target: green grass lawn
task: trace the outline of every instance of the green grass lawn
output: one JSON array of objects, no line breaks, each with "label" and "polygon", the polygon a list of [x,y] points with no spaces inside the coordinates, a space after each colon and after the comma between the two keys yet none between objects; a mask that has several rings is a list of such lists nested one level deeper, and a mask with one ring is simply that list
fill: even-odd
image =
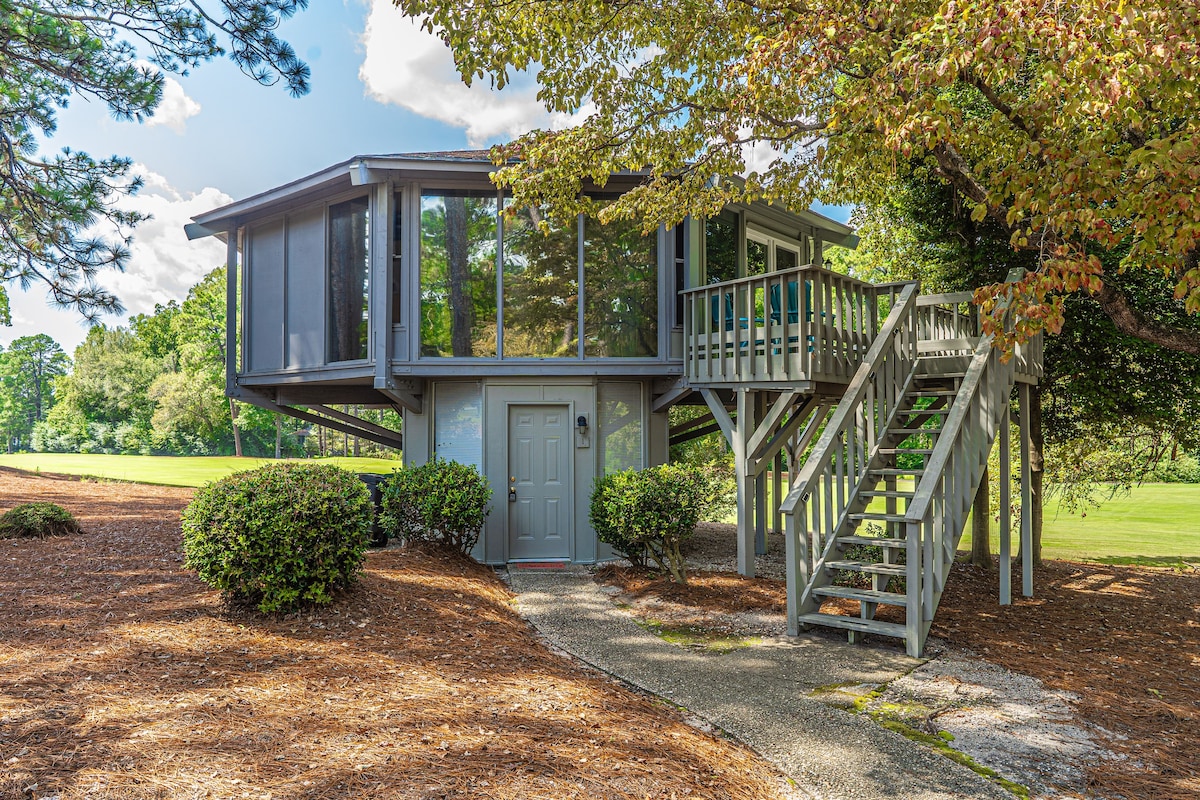
[{"label": "green grass lawn", "polygon": [[[256,468],[275,461],[271,459],[226,456],[208,457],[189,457],[46,453],[24,453],[9,455],[0,454],[0,465],[26,471],[88,476],[105,479],[174,486],[196,487],[233,473]],[[304,459],[310,463],[329,463],[357,472],[389,473],[401,464],[399,460],[333,457],[324,459]]]},{"label": "green grass lawn", "polygon": [[[1132,489],[1130,493],[1103,502],[1099,508],[1088,509],[1085,516],[1060,511],[1057,500],[1052,497],[1047,501],[1043,525],[1043,555],[1047,558],[1155,565],[1174,565],[1184,561],[1194,564],[1200,563],[1200,484],[1144,484]],[[998,523],[992,523],[992,551],[998,549]],[[970,549],[970,532],[963,539],[959,549]],[[1014,548],[1017,533],[1014,521]]]},{"label": "green grass lawn", "polygon": [[[1043,556],[1051,559],[1084,560],[1114,563],[1176,566],[1182,561],[1200,564],[1200,484],[1143,484],[1130,492],[1106,501],[1098,508],[1089,508],[1084,516],[1061,511],[1057,500],[1051,496],[1045,510],[1043,529]],[[993,552],[999,552],[999,523],[993,520],[991,541]],[[970,522],[958,550],[970,550]],[[1019,540],[1018,521],[1013,519],[1013,547],[1015,553]],[[878,500],[871,510],[883,511],[883,500]],[[912,490],[911,482],[901,481],[900,489]],[[729,513],[722,521],[735,522],[737,516]]]}]

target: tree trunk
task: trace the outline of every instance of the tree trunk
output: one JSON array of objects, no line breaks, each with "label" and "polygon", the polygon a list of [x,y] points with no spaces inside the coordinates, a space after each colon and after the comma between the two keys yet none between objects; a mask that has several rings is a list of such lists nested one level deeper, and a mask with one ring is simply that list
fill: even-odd
[{"label": "tree trunk", "polygon": [[980,484],[976,493],[972,508],[972,544],[969,561],[973,565],[986,568],[990,570],[992,566],[990,536],[990,483],[988,467],[985,465]]},{"label": "tree trunk", "polygon": [[240,434],[240,430],[236,423],[239,415],[239,411],[237,407],[236,402],[233,398],[229,398],[231,420],[235,450],[235,456],[240,457],[243,455]]},{"label": "tree trunk", "polygon": [[1031,511],[1032,549],[1033,562],[1035,566],[1042,566],[1042,537],[1044,504],[1043,485],[1044,459],[1044,434],[1042,420],[1042,389],[1040,385],[1033,385],[1030,392],[1030,435]]},{"label": "tree trunk", "polygon": [[281,416],[277,414],[275,420],[275,449],[274,456],[276,460],[281,459],[281,440],[282,436],[281,425]]},{"label": "tree trunk", "polygon": [[445,220],[450,309],[451,317],[451,344],[453,357],[468,357],[472,355],[473,307],[470,286],[466,198],[445,197]]}]

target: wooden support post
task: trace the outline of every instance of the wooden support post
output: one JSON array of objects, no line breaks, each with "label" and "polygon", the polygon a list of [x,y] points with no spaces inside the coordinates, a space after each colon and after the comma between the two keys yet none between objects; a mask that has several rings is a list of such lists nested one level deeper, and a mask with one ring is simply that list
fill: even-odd
[{"label": "wooden support post", "polygon": [[999,483],[1000,526],[999,559],[999,602],[1002,606],[1011,604],[1011,481],[1010,410],[1005,407],[999,432],[1000,446],[999,460],[1000,464]]},{"label": "wooden support post", "polygon": [[745,577],[755,577],[755,531],[753,519],[756,502],[756,477],[750,472],[746,457],[748,440],[754,429],[754,399],[748,389],[737,389],[737,416],[733,452],[735,463],[735,476],[738,482],[737,545],[738,572]]},{"label": "wooden support post", "polygon": [[[767,485],[765,473],[754,473],[747,463],[747,470],[754,481],[754,515],[755,549],[756,555],[765,555],[767,548],[766,534],[767,512]],[[764,392],[756,391],[753,396],[754,414],[754,421],[765,419],[766,411],[766,397]],[[750,435],[754,433],[754,428],[749,428]]]},{"label": "wooden support post", "polygon": [[737,420],[733,420],[719,397],[713,389],[701,389],[701,394],[725,436],[731,448],[735,467],[735,480],[737,492],[737,560],[739,573],[751,578],[755,575],[753,527],[748,520],[752,513],[753,477],[750,473],[747,455],[748,440],[754,430],[752,404],[747,396],[749,390],[742,389],[736,390]]},{"label": "wooden support post", "polygon": [[1021,383],[1019,389],[1020,427],[1021,484],[1022,503],[1021,514],[1021,534],[1022,594],[1026,597],[1033,597],[1032,497],[1030,419],[1031,390],[1029,384]]},{"label": "wooden support post", "polygon": [[782,491],[782,476],[784,461],[782,449],[775,456],[775,467],[772,477],[772,489],[773,495],[772,504],[772,529],[776,535],[781,535],[783,531],[781,507],[783,498]]}]

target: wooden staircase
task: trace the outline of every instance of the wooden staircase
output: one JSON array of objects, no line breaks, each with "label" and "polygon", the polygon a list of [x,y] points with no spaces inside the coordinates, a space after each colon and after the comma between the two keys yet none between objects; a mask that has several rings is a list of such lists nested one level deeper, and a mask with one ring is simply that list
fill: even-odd
[{"label": "wooden staircase", "polygon": [[[803,467],[782,507],[786,529],[789,632],[794,635],[809,625],[846,629],[852,642],[867,633],[904,639],[909,655],[920,656],[992,444],[1007,417],[1015,375],[1012,362],[1003,362],[987,337],[969,341],[926,338],[932,328],[920,316],[915,286],[901,294]],[[857,602],[856,617],[821,610],[828,603]],[[897,621],[876,619],[881,605],[901,609],[886,615]]]}]

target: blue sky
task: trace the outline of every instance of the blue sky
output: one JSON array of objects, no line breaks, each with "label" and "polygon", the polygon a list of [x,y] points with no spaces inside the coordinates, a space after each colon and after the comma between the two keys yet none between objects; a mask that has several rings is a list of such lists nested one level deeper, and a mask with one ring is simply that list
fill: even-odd
[{"label": "blue sky", "polygon": [[[102,104],[77,97],[60,113],[58,129],[45,150],[69,147],[100,157],[115,154],[131,157],[147,185],[125,204],[155,217],[136,229],[132,257],[125,275],[107,274],[101,283],[117,292],[131,314],[152,312],[154,304],[180,299],[208,271],[223,264],[223,247],[213,240],[187,243],[181,227],[192,215],[301,177],[358,154],[455,149],[504,140],[531,128],[568,124],[570,119],[549,117],[535,101],[535,83],[526,77],[497,94],[480,85],[468,89],[459,83],[446,49],[399,14],[387,0],[315,0],[309,9],[281,25],[280,33],[312,69],[311,93],[295,99],[281,86],[261,87],[225,59],[204,64],[186,76],[171,76],[158,111],[149,123],[116,122]],[[87,333],[77,313],[48,307],[43,290],[34,285],[28,293],[10,285],[14,325],[0,330],[0,346],[30,333],[48,332],[70,353]],[[106,324],[124,324],[126,317],[110,317]]]}]

